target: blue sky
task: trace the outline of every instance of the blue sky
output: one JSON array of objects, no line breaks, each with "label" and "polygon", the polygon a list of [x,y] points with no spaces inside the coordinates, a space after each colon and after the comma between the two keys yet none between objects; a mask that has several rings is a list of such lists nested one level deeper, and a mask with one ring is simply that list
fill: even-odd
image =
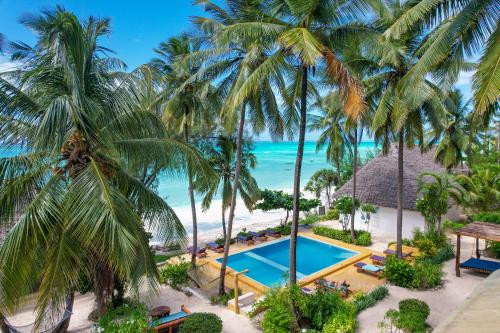
[{"label": "blue sky", "polygon": [[[150,60],[154,55],[153,49],[161,42],[172,36],[192,29],[190,17],[204,14],[202,6],[192,6],[192,0],[98,0],[61,0],[57,1],[43,0],[0,0],[0,30],[10,41],[20,41],[30,44],[35,43],[35,35],[19,23],[19,18],[26,13],[33,14],[39,14],[42,10],[54,8],[56,5],[60,5],[73,12],[80,18],[85,18],[91,15],[98,17],[107,17],[111,18],[112,33],[102,41],[104,45],[114,50],[119,58],[125,61],[130,70]],[[465,98],[470,98],[470,73],[461,77],[456,86],[463,91]],[[6,57],[0,57],[0,70],[11,67]],[[319,134],[316,133],[308,133],[306,140],[315,140]],[[264,135],[259,138],[264,141],[269,139],[268,135]]]}]

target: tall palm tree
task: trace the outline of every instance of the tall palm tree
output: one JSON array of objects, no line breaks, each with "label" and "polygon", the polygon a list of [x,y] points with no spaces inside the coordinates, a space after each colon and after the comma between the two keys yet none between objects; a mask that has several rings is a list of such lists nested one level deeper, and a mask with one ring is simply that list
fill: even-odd
[{"label": "tall palm tree", "polygon": [[459,0],[441,1],[425,0],[423,1],[410,1],[403,3],[404,11],[388,28],[384,35],[386,39],[398,40],[413,29],[432,30],[427,42],[420,46],[418,52],[420,56],[418,61],[412,69],[405,76],[405,86],[411,86],[417,80],[423,80],[427,74],[434,71],[439,67],[442,75],[448,77],[448,81],[456,81],[467,59],[477,55],[481,55],[477,69],[473,77],[474,107],[474,117],[488,119],[498,111],[498,101],[500,82],[500,31],[498,23],[500,19],[500,12],[497,0]]},{"label": "tall palm tree", "polygon": [[[222,208],[221,210],[223,234],[224,240],[227,236],[225,218],[227,209],[230,207],[234,176],[236,167],[235,160],[236,143],[234,138],[226,135],[219,135],[214,142],[208,141],[204,150],[208,162],[214,170],[217,176],[212,179],[214,180],[204,191],[202,206],[205,210],[209,208],[215,196],[220,193],[222,200]],[[248,211],[252,209],[259,196],[259,189],[256,181],[251,174],[251,170],[255,169],[257,161],[255,156],[251,151],[251,145],[247,141],[242,150],[240,173],[238,188],[239,193]]]},{"label": "tall palm tree", "polygon": [[258,39],[248,37],[244,35],[231,35],[233,29],[241,25],[245,26],[258,19],[260,14],[258,1],[252,2],[241,0],[227,0],[227,8],[223,8],[212,2],[203,0],[197,2],[204,5],[206,11],[211,14],[213,18],[195,17],[195,23],[203,33],[202,40],[208,45],[207,49],[191,57],[186,57],[184,61],[192,61],[196,59],[204,63],[203,68],[194,76],[183,84],[186,85],[200,78],[210,79],[219,81],[217,91],[226,99],[221,112],[221,118],[227,131],[231,134],[236,126],[236,161],[227,227],[227,233],[225,243],[225,249],[221,266],[219,281],[219,294],[225,294],[225,277],[237,197],[242,160],[243,138],[247,117],[254,132],[259,133],[267,128],[273,139],[280,139],[283,135],[285,125],[279,111],[274,88],[281,91],[285,90],[284,79],[281,72],[276,72],[260,82],[259,89],[240,93],[242,88],[256,69],[267,60],[273,42],[269,37]]},{"label": "tall palm tree", "polygon": [[[151,61],[152,66],[164,74],[166,82],[165,95],[168,100],[165,105],[164,116],[166,122],[175,131],[182,135],[186,143],[190,142],[193,127],[198,124],[198,131],[209,128],[213,118],[214,113],[218,107],[218,99],[212,88],[210,81],[204,80],[196,80],[187,85],[183,85],[199,69],[196,63],[187,61],[180,62],[179,59],[200,50],[200,45],[186,33],[178,37],[172,37],[165,42],[161,43],[155,51],[158,56]],[[192,166],[187,165],[188,189],[192,218],[192,232],[193,236],[192,243],[191,264],[193,270],[196,266],[197,240],[197,224],[196,205],[193,182],[194,182]],[[182,89],[178,89],[182,84]]]},{"label": "tall palm tree", "polygon": [[364,109],[363,96],[360,85],[337,58],[334,47],[335,39],[345,31],[340,28],[351,22],[353,18],[360,17],[366,13],[367,7],[363,1],[349,1],[340,3],[336,1],[284,1],[271,0],[261,2],[259,7],[262,13],[258,21],[236,24],[226,30],[224,38],[228,40],[242,37],[277,41],[273,54],[250,75],[235,98],[234,103],[238,104],[252,91],[258,90],[262,80],[268,76],[281,70],[288,70],[292,79],[286,101],[289,106],[287,120],[296,118],[295,112],[299,109],[299,135],[294,177],[294,192],[292,230],[290,241],[290,283],[296,284],[296,243],[298,227],[300,191],[300,179],[306,128],[308,95],[311,96],[313,88],[309,83],[308,75],[314,68],[320,68],[339,88],[343,103],[345,113],[355,119]]},{"label": "tall palm tree", "polygon": [[171,208],[164,201],[129,172],[129,165],[137,165],[155,155],[164,167],[172,167],[180,171],[185,170],[179,161],[190,159],[201,170],[207,168],[196,151],[182,143],[169,139],[161,120],[150,112],[136,112],[134,96],[131,90],[135,85],[128,80],[128,75],[118,71],[124,67],[121,62],[108,56],[110,50],[100,45],[100,39],[109,33],[109,20],[90,17],[85,24],[80,23],[75,15],[59,7],[40,16],[29,16],[21,21],[38,35],[36,47],[18,44],[13,56],[22,65],[6,80],[0,76],[0,141],[4,147],[20,149],[18,156],[0,158],[0,225],[14,224],[0,249],[0,286],[1,312],[13,311],[36,290],[37,324],[42,320],[47,308],[61,305],[65,297],[78,288],[80,271],[95,276],[94,287],[100,315],[106,310],[106,302],[113,288],[112,276],[117,275],[127,280],[134,289],[146,280],[153,288],[158,280],[158,273],[150,252],[146,230],[155,230],[165,240],[184,237],[185,231]]},{"label": "tall palm tree", "polygon": [[[398,173],[397,180],[398,184],[397,199],[397,244],[396,248],[398,257],[402,258],[403,193],[404,147],[412,147],[417,144],[423,149],[424,143],[424,124],[428,121],[433,128],[440,128],[440,121],[446,112],[442,102],[442,92],[429,80],[418,81],[413,86],[406,88],[402,82],[403,78],[418,62],[418,51],[419,42],[422,38],[422,31],[416,29],[405,33],[398,41],[376,38],[368,48],[379,70],[366,80],[367,92],[371,98],[377,101],[377,105],[372,124],[376,142],[381,142],[383,146],[383,152],[387,153],[391,140],[395,139],[398,143]],[[383,13],[376,24],[381,29],[388,27],[404,13],[404,8],[396,0],[383,7]]]},{"label": "tall palm tree", "polygon": [[434,159],[442,164],[448,171],[464,163],[466,155],[471,155],[470,144],[477,141],[474,128],[471,125],[472,117],[469,116],[470,108],[470,101],[464,103],[462,94],[458,89],[447,92],[445,99],[445,105],[448,112],[445,119],[443,119],[443,128],[439,131],[432,131],[428,133],[431,139],[428,143],[428,146],[436,145]]}]

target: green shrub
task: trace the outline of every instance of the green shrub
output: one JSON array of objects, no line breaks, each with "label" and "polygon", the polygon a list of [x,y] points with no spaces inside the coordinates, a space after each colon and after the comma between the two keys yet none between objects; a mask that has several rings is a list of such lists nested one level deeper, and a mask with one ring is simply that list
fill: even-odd
[{"label": "green shrub", "polygon": [[287,236],[291,234],[291,223],[290,223],[286,225],[282,225],[272,228],[272,229],[281,233],[281,235]]},{"label": "green shrub", "polygon": [[323,216],[321,218],[322,221],[338,220],[339,218],[339,214],[337,210],[333,208],[331,209],[329,209],[327,213]]},{"label": "green shrub", "polygon": [[500,242],[495,241],[491,241],[493,242],[490,242],[490,246],[493,251],[493,253],[497,258],[500,257]]},{"label": "green shrub", "polygon": [[361,296],[355,298],[353,302],[357,313],[358,313],[374,305],[379,301],[383,299],[388,295],[389,291],[387,287],[383,286],[379,286],[366,295],[362,294]]},{"label": "green shrub", "polygon": [[419,288],[424,289],[433,288],[441,284],[442,278],[443,277],[442,266],[439,264],[435,264],[423,261],[416,261],[413,267],[414,271],[413,279],[410,285],[414,288]]},{"label": "green shrub", "polygon": [[116,308],[110,308],[99,321],[98,326],[103,332],[110,333],[116,333],[155,332],[154,329],[149,328],[149,319],[147,309],[141,304],[134,304],[132,305],[126,304]]},{"label": "green shrub", "polygon": [[315,223],[316,223],[321,220],[320,216],[315,214],[313,215],[309,215],[300,220],[299,223],[303,225],[311,225]]},{"label": "green shrub", "polygon": [[153,260],[154,258],[155,263],[159,263],[164,262],[170,258],[170,256],[164,255],[154,255]]},{"label": "green shrub", "polygon": [[[350,311],[351,305],[346,303],[337,292],[324,291],[319,289],[314,294],[307,296],[307,304],[302,314],[303,318],[310,322],[312,328],[319,330],[321,330],[330,318],[340,312]],[[350,309],[346,309],[347,306]]]},{"label": "green shrub", "polygon": [[190,267],[190,263],[183,260],[178,263],[170,264],[165,264],[160,271],[160,282],[169,284],[172,288],[177,289],[181,286],[185,285],[189,281],[189,277],[188,272]]},{"label": "green shrub", "polygon": [[398,286],[405,287],[411,287],[414,275],[414,268],[409,262],[402,259],[399,259],[394,256],[388,256],[385,264],[384,275],[388,281]]},{"label": "green shrub", "polygon": [[361,246],[367,246],[371,245],[372,241],[371,240],[371,234],[368,232],[366,232],[362,231],[364,232],[359,232],[356,239],[355,244]]},{"label": "green shrub", "polygon": [[[210,297],[210,301],[212,305],[218,304],[227,305],[229,301],[235,297],[235,290],[233,289],[229,289],[229,292],[226,293],[220,296],[219,295]],[[240,291],[239,289],[238,295],[242,295],[241,289]]]},{"label": "green shrub", "polygon": [[433,257],[436,253],[437,249],[435,244],[431,239],[427,238],[420,238],[422,239],[414,240],[414,245],[419,251],[421,256],[426,257]]},{"label": "green shrub", "polygon": [[216,314],[199,312],[191,314],[179,327],[178,333],[220,333],[222,330],[222,321]]},{"label": "green shrub", "polygon": [[425,333],[427,330],[426,320],[430,313],[430,309],[426,303],[417,299],[406,299],[399,302],[399,311],[392,309],[388,310],[385,315],[384,321],[379,323],[379,327],[382,332],[399,332],[401,331],[407,333]]},{"label": "green shrub", "polygon": [[425,261],[435,264],[440,264],[444,262],[454,258],[455,254],[453,245],[449,244],[446,244],[446,245],[438,249],[434,256],[430,258],[425,259]]},{"label": "green shrub", "polygon": [[472,216],[472,218],[474,221],[478,221],[494,223],[500,224],[500,212],[484,212],[482,213],[476,214]]},{"label": "green shrub", "polygon": [[460,220],[453,221],[451,220],[445,220],[443,223],[443,229],[452,231],[456,231],[460,229],[469,222],[466,221]]},{"label": "green shrub", "polygon": [[254,309],[267,309],[260,325],[265,333],[289,333],[294,326],[295,320],[295,315],[292,311],[292,301],[298,308],[300,313],[304,313],[307,304],[306,295],[303,294],[297,284],[283,288],[275,288],[271,289],[266,293],[266,297],[261,301],[254,305]]},{"label": "green shrub", "polygon": [[424,320],[425,321],[428,317],[430,314],[430,308],[425,302],[418,299],[406,299],[399,302],[399,309],[401,313],[409,313],[416,317],[418,317]]},{"label": "green shrub", "polygon": [[350,312],[346,311],[341,311],[343,312],[338,312],[330,318],[323,328],[322,333],[354,333],[356,330],[356,316],[354,311]]},{"label": "green shrub", "polygon": [[[318,235],[330,238],[341,241],[347,243],[352,244],[353,242],[351,235],[349,231],[340,230],[326,227],[322,226],[313,226],[313,232]],[[367,246],[371,245],[371,234],[366,231],[361,231],[357,230],[356,233],[357,238],[355,244],[362,246]]]}]

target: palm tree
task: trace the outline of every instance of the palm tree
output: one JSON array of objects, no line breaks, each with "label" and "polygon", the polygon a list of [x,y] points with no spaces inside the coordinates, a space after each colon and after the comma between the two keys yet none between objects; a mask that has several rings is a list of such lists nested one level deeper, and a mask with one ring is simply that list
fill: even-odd
[{"label": "palm tree", "polygon": [[[209,208],[214,198],[219,192],[222,198],[222,208],[221,210],[223,234],[224,240],[227,236],[225,218],[226,212],[231,204],[231,197],[233,185],[233,181],[236,167],[235,162],[236,143],[234,138],[224,135],[219,135],[214,142],[208,141],[204,150],[208,162],[215,171],[216,175],[208,188],[204,190],[204,194],[202,206],[205,210]],[[255,156],[251,151],[251,146],[250,142],[246,141],[242,150],[240,174],[238,188],[239,193],[247,209],[251,211],[259,196],[259,189],[256,181],[251,174],[251,170],[255,169],[257,161]]]},{"label": "palm tree", "polygon": [[337,172],[331,169],[324,168],[317,171],[312,175],[310,179],[307,183],[304,189],[315,194],[316,198],[320,199],[322,193],[324,190],[326,194],[327,204],[330,209],[332,205],[331,198],[332,192],[332,188],[339,185],[339,177]]},{"label": "palm tree", "polygon": [[129,165],[137,166],[156,155],[160,164],[183,172],[182,160],[190,159],[201,170],[208,170],[197,152],[183,143],[169,139],[161,120],[153,113],[135,111],[136,101],[132,90],[135,85],[125,74],[118,71],[124,67],[119,60],[107,56],[110,51],[99,43],[101,38],[109,33],[109,20],[90,18],[82,25],[75,15],[59,7],[42,15],[25,18],[23,23],[38,34],[38,42],[34,48],[19,43],[13,55],[22,65],[7,80],[0,77],[0,141],[3,146],[20,149],[19,156],[0,158],[0,225],[14,224],[0,249],[0,296],[3,313],[16,309],[30,294],[36,291],[37,324],[41,322],[47,308],[60,306],[65,297],[78,288],[80,271],[92,275],[99,313],[103,313],[113,287],[113,275],[128,280],[132,288],[137,288],[144,281],[154,287],[158,280],[158,273],[150,252],[146,229],[156,231],[164,240],[185,238],[185,231],[171,208],[157,195],[129,172]]},{"label": "palm tree", "polygon": [[443,128],[438,132],[433,130],[429,134],[432,138],[428,143],[428,147],[436,145],[434,159],[442,164],[448,171],[464,162],[466,155],[471,155],[470,146],[470,142],[477,142],[475,131],[471,123],[472,117],[468,117],[470,110],[470,101],[464,103],[462,93],[458,90],[452,90],[446,94],[445,103],[448,113],[443,122]]},{"label": "palm tree", "polygon": [[482,212],[495,211],[500,208],[500,175],[492,169],[484,169],[475,170],[469,175],[460,174],[456,176],[456,180],[464,189],[464,194],[462,200],[459,202],[471,213],[478,213]]},{"label": "palm tree", "polygon": [[210,1],[197,1],[204,5],[206,11],[212,14],[214,18],[195,17],[195,22],[203,33],[202,40],[210,46],[206,49],[184,59],[184,61],[200,61],[205,63],[198,73],[184,83],[182,87],[200,78],[220,81],[216,91],[226,98],[221,114],[221,118],[228,132],[232,133],[236,126],[236,160],[225,244],[225,249],[221,266],[219,281],[219,294],[225,294],[225,277],[235,211],[242,160],[243,138],[247,117],[255,133],[261,133],[266,127],[274,140],[282,138],[285,126],[279,111],[274,89],[276,87],[282,91],[286,88],[281,72],[276,72],[259,82],[259,88],[241,94],[241,90],[255,70],[267,60],[273,41],[268,38],[257,39],[244,36],[230,36],[234,28],[256,20],[259,16],[259,3],[239,0],[227,0],[227,10]]},{"label": "palm tree", "polygon": [[[213,91],[210,81],[196,80],[187,85],[183,85],[199,68],[195,62],[181,62],[177,60],[200,50],[200,45],[186,33],[178,37],[172,37],[167,41],[161,43],[155,51],[159,56],[151,61],[151,65],[162,73],[166,82],[165,95],[168,101],[165,105],[164,116],[165,122],[171,127],[174,132],[179,132],[183,137],[186,143],[190,143],[191,131],[194,126],[198,124],[198,131],[207,132],[207,128],[211,127],[214,112],[218,107],[217,95]],[[196,268],[197,240],[197,227],[196,204],[194,193],[192,166],[187,165],[188,189],[191,208],[193,241],[192,242],[191,265],[192,269]],[[182,89],[177,88],[183,84]]]},{"label": "palm tree", "polygon": [[345,158],[346,154],[352,154],[351,140],[349,134],[346,130],[346,126],[347,118],[343,112],[341,99],[338,93],[334,92],[320,99],[313,107],[318,109],[318,113],[310,115],[309,128],[313,130],[319,130],[321,133],[317,141],[316,148],[316,153],[326,145],[326,157],[327,161],[334,164],[336,170],[338,182],[336,185],[341,186],[345,180],[342,175],[341,168],[342,162]]},{"label": "palm tree", "polygon": [[307,107],[308,97],[315,92],[309,83],[308,74],[312,69],[321,68],[338,87],[341,94],[345,113],[352,118],[357,118],[364,108],[363,96],[360,85],[337,58],[334,47],[335,39],[344,32],[341,28],[349,23],[352,18],[359,17],[366,13],[367,6],[361,1],[346,2],[328,1],[301,1],[287,2],[270,0],[262,1],[259,8],[261,12],[258,21],[236,24],[225,30],[224,39],[231,40],[244,37],[259,40],[263,39],[277,41],[273,54],[254,71],[242,86],[233,103],[238,104],[251,92],[259,89],[262,81],[269,75],[285,70],[289,71],[292,79],[286,100],[289,112],[286,118],[292,120],[296,118],[295,111],[299,109],[299,135],[294,177],[294,195],[292,229],[290,241],[290,283],[296,284],[296,243],[299,217],[300,181],[307,117]]},{"label": "palm tree", "polygon": [[418,61],[412,69],[405,76],[404,84],[408,86],[413,85],[415,81],[424,79],[427,74],[439,68],[442,76],[453,82],[457,80],[460,70],[466,63],[466,58],[481,54],[479,64],[473,77],[474,105],[474,117],[479,118],[490,119],[498,110],[498,101],[500,82],[500,66],[498,66],[500,49],[500,32],[498,24],[500,20],[500,13],[497,0],[462,0],[439,1],[426,0],[405,2],[404,11],[397,19],[393,21],[384,34],[385,39],[398,40],[417,27],[423,30],[432,30],[427,42],[420,46],[418,52],[420,56]]},{"label": "palm tree", "polygon": [[[398,141],[398,183],[397,200],[398,204],[397,213],[397,254],[401,259],[402,253],[403,195],[403,162],[404,158],[403,153],[404,146],[411,147],[417,144],[424,148],[424,123],[429,122],[434,129],[441,127],[440,121],[445,113],[442,101],[442,93],[430,80],[422,80],[407,88],[402,83],[403,78],[418,62],[418,49],[419,41],[422,37],[422,31],[414,30],[406,33],[397,41],[375,38],[368,48],[375,66],[380,69],[364,80],[369,98],[376,101],[377,105],[372,124],[375,139],[377,143],[382,143],[384,153],[388,152],[390,143],[393,138]],[[404,8],[397,1],[383,7],[383,13],[376,24],[380,28],[388,27],[404,13]]]}]

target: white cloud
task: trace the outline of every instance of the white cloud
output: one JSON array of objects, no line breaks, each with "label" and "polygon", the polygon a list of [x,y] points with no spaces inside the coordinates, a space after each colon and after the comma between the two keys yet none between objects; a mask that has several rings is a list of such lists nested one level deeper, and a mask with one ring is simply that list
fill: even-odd
[{"label": "white cloud", "polygon": [[8,57],[2,56],[0,56],[0,73],[15,69],[17,65],[15,62],[10,61]]},{"label": "white cloud", "polygon": [[456,85],[459,86],[471,86],[472,84],[472,78],[475,72],[474,71],[464,72],[462,71],[459,76]]}]

